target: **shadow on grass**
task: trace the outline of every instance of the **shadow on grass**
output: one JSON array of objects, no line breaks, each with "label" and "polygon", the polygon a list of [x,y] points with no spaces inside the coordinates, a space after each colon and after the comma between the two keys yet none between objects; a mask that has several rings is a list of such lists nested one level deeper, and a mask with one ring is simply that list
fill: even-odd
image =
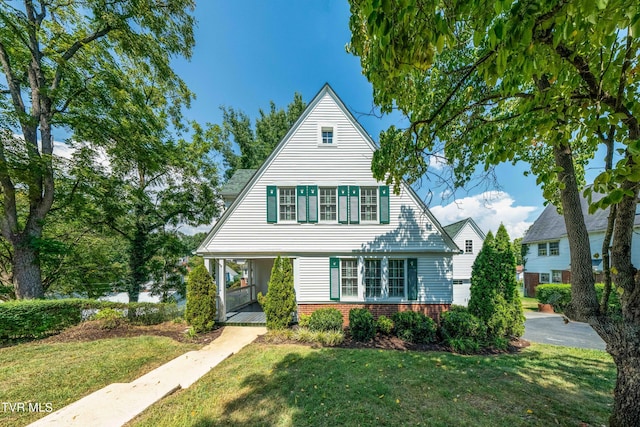
[{"label": "shadow on grass", "polygon": [[[249,366],[244,372],[236,372],[242,377],[237,395],[224,401],[217,416],[203,414],[189,425],[200,426],[234,425],[238,426],[283,425],[307,426],[338,425],[417,425],[442,426],[457,425],[484,426],[605,424],[609,413],[616,369],[604,353],[549,346],[538,346],[515,355],[485,356],[463,356],[444,353],[427,353],[372,350],[324,349],[301,353],[288,352],[266,370],[257,372]],[[256,355],[270,350],[269,346],[255,346]]]}]

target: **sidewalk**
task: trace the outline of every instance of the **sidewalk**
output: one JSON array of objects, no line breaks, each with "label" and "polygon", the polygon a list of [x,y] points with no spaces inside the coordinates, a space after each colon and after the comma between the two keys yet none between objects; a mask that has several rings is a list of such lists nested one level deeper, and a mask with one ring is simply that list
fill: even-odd
[{"label": "sidewalk", "polygon": [[238,351],[261,335],[266,333],[266,327],[241,327],[227,326],[218,338],[200,350],[188,352],[159,367],[130,383],[114,383],[87,396],[31,424],[35,427],[48,426],[82,426],[103,427],[121,426],[135,417],[157,401],[181,388],[187,388],[225,359]]}]

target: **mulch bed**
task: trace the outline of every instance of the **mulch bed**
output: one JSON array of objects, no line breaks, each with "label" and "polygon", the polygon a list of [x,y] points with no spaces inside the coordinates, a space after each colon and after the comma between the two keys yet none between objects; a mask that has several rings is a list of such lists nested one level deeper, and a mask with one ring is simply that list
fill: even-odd
[{"label": "mulch bed", "polygon": [[51,336],[41,340],[39,342],[50,343],[58,343],[88,341],[110,338],[132,337],[145,335],[162,336],[168,337],[180,342],[202,344],[207,344],[219,337],[222,332],[223,328],[219,327],[210,332],[191,337],[186,334],[188,327],[185,323],[167,322],[155,325],[132,325],[127,323],[123,323],[116,327],[111,329],[104,329],[101,321],[87,321],[67,329],[56,335]]}]

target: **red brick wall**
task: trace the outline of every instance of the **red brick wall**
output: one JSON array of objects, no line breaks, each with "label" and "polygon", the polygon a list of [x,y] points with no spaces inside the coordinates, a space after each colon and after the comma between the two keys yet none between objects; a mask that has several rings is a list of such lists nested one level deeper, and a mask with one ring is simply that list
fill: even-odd
[{"label": "red brick wall", "polygon": [[448,310],[450,306],[449,304],[382,304],[352,303],[339,302],[335,303],[311,304],[298,304],[298,313],[306,314],[310,314],[314,311],[321,308],[337,308],[342,314],[345,326],[349,325],[349,311],[354,308],[365,308],[371,311],[375,319],[382,315],[389,317],[399,311],[415,311],[420,312],[432,318],[439,323],[440,314]]},{"label": "red brick wall", "polygon": [[537,273],[525,272],[524,274],[525,296],[530,297],[535,297],[535,289],[539,283],[539,274]]},{"label": "red brick wall", "polygon": [[571,283],[571,272],[568,270],[563,270],[562,273],[562,283],[567,284]]}]

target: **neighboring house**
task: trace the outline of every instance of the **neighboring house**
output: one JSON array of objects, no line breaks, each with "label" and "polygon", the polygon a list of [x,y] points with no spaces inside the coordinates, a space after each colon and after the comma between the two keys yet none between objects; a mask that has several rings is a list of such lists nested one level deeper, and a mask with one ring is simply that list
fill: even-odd
[{"label": "neighboring house", "polygon": [[449,225],[444,226],[444,230],[449,234],[456,244],[461,250],[460,254],[453,258],[453,304],[467,306],[470,296],[470,281],[473,263],[484,242],[485,235],[472,218],[468,218]]},{"label": "neighboring house", "polygon": [[[534,297],[536,285],[546,283],[570,283],[571,279],[570,266],[570,252],[564,217],[558,213],[555,206],[549,204],[527,232],[521,243],[527,246],[527,253],[525,257],[525,268],[524,275],[525,295]],[[609,213],[609,209],[599,210],[592,214],[588,214],[588,202],[581,194],[581,205],[589,237],[592,259],[592,263],[596,280],[601,280],[600,274],[602,270],[602,247]],[[632,247],[632,261],[635,266],[640,265],[640,239],[637,232],[633,234]],[[595,202],[604,196],[603,195],[595,193],[593,197]],[[637,228],[640,224],[640,216],[636,214],[635,224]]]},{"label": "neighboring house", "polygon": [[[205,258],[205,264],[220,279],[226,259],[243,259],[246,263],[248,284],[258,292],[266,293],[273,261],[279,255],[292,259],[298,312],[308,314],[321,307],[335,307],[341,311],[347,323],[350,308],[367,307],[376,315],[389,315],[397,311],[414,310],[436,317],[450,306],[452,299],[452,257],[460,250],[409,185],[402,184],[398,195],[393,194],[388,186],[374,180],[371,170],[371,158],[377,146],[329,86],[325,85],[260,168],[249,179],[196,252]],[[227,305],[224,283],[219,283],[219,317],[224,320],[233,307]]]}]

